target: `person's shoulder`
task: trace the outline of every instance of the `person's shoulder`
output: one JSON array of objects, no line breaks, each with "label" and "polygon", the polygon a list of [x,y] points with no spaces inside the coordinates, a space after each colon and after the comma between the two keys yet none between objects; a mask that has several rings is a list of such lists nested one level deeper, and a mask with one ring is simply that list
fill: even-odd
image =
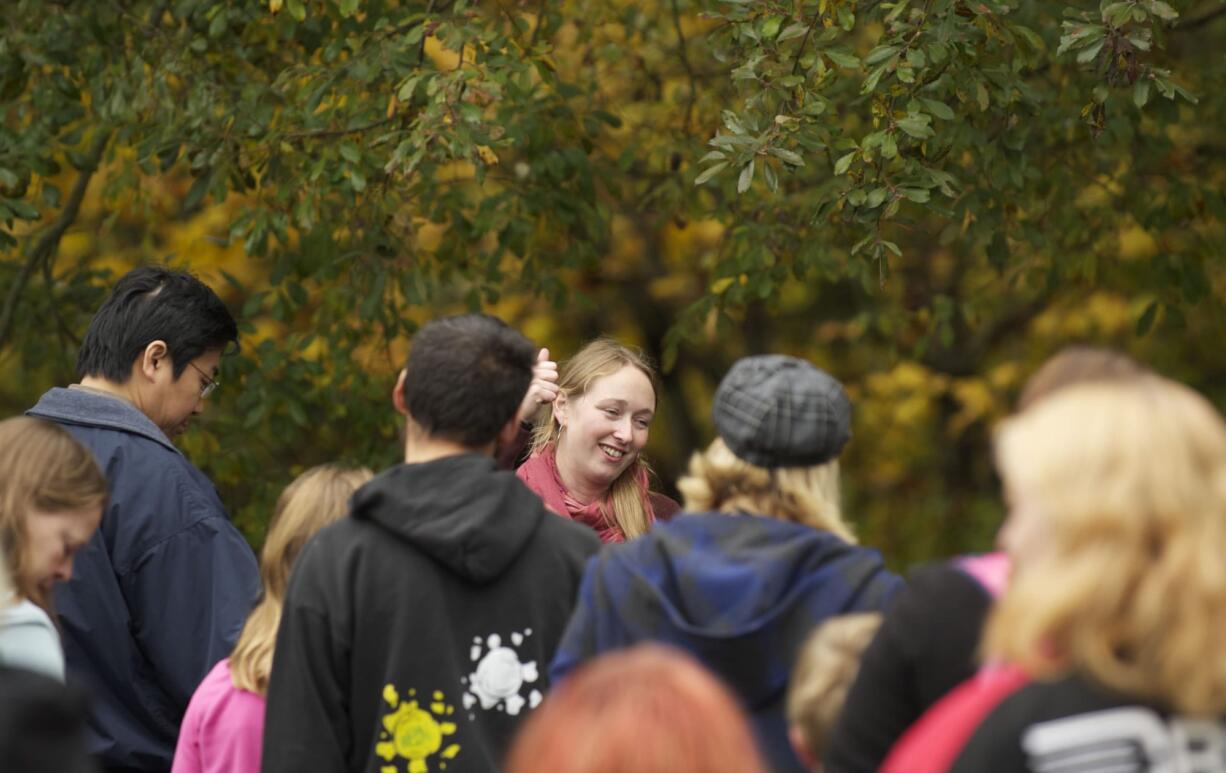
[{"label": "person's shoulder", "polygon": [[554,547],[560,547],[587,553],[594,553],[601,548],[601,540],[591,528],[567,518],[546,510],[540,517],[538,532],[539,538]]},{"label": "person's shoulder", "polygon": [[1006,667],[982,671],[947,694],[922,715],[902,737],[890,752],[882,767],[887,773],[935,770],[948,770],[955,761],[962,759],[969,748],[969,741],[1002,704],[1030,684],[1029,678],[1020,669]]},{"label": "person's shoulder", "polygon": [[652,509],[654,518],[658,521],[666,522],[671,520],[681,512],[683,508],[680,503],[668,496],[662,493],[654,491],[650,491],[648,496]]},{"label": "person's shoulder", "polygon": [[321,528],[309,537],[295,563],[296,565],[305,560],[317,562],[328,557],[361,550],[364,546],[381,541],[379,530],[369,523],[345,516]]},{"label": "person's shoulder", "polygon": [[3,609],[2,620],[5,626],[31,625],[46,628],[50,630],[55,630],[54,625],[46,611],[26,598]]}]

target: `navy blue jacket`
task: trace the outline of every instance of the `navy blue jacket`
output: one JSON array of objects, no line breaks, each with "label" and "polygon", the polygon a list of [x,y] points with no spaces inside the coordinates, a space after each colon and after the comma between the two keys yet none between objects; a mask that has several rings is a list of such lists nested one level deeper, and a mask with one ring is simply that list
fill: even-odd
[{"label": "navy blue jacket", "polygon": [[853,612],[881,611],[903,582],[885,569],[878,551],[848,544],[833,534],[754,514],[684,514],[623,545],[609,545],[588,562],[576,608],[549,671],[555,684],[584,660],[649,639],[686,650],[725,682],[742,701],[771,771],[801,773],[805,770],[788,743],[784,707],[787,684],[800,647],[813,628],[830,617]]},{"label": "navy blue jacket", "polygon": [[86,390],[54,388],[27,413],[59,423],[91,450],[107,478],[110,498],[98,531],[76,556],[71,580],[56,587],[54,601],[63,633],[68,680],[87,690],[91,699],[88,735],[89,748],[107,770],[166,771],[170,768],[181,719],[194,690],[214,664],[229,654],[261,586],[254,553],[231,523],[212,483],[194,467],[148,417],[121,399]]}]

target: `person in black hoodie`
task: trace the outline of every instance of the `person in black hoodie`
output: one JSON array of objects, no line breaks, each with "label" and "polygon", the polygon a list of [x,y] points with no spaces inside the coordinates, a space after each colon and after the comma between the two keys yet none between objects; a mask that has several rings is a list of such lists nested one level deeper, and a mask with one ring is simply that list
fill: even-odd
[{"label": "person in black hoodie", "polygon": [[517,726],[542,699],[548,682],[546,670],[572,610],[585,561],[601,545],[590,529],[548,513],[541,500],[510,472],[499,470],[492,455],[499,443],[511,441],[519,427],[515,416],[531,380],[535,351],[531,343],[495,317],[468,314],[431,322],[418,333],[393,395],[394,407],[406,417],[405,463],[383,472],[354,495],[350,517],[321,531],[304,549],[294,570],[283,611],[269,687],[262,769],[265,773],[299,771],[452,772],[497,770]]}]

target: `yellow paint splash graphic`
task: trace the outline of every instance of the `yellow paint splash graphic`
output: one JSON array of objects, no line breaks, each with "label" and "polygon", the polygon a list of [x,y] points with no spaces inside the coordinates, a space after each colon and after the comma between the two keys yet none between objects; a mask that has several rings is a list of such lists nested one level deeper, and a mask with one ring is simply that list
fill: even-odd
[{"label": "yellow paint splash graphic", "polygon": [[[428,708],[423,708],[416,697],[416,690],[410,689],[403,699],[393,684],[387,684],[382,693],[383,700],[392,708],[382,718],[383,729],[375,748],[376,755],[391,765],[381,766],[381,773],[429,773],[433,757],[438,766],[433,770],[444,771],[447,767],[447,761],[454,759],[462,748],[456,743],[443,744],[458,730],[455,723],[441,720],[454,713],[454,707],[446,702],[443,691],[433,691]],[[401,759],[406,764],[400,768]]]}]

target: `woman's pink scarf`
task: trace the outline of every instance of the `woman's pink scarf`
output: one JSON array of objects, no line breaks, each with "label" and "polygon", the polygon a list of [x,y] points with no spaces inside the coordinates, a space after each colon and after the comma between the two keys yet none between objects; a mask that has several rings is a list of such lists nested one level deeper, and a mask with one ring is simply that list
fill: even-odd
[{"label": "woman's pink scarf", "polygon": [[[624,534],[611,517],[605,518],[605,508],[611,510],[612,504],[607,497],[587,504],[580,503],[571,495],[562,482],[557,469],[554,447],[548,446],[540,452],[532,456],[519,467],[516,474],[527,486],[541,497],[547,507],[563,517],[568,517],[595,530],[603,543],[619,543],[625,540]],[[648,489],[646,472],[640,468],[638,481],[650,523],[654,521],[654,515],[646,494]]]}]

